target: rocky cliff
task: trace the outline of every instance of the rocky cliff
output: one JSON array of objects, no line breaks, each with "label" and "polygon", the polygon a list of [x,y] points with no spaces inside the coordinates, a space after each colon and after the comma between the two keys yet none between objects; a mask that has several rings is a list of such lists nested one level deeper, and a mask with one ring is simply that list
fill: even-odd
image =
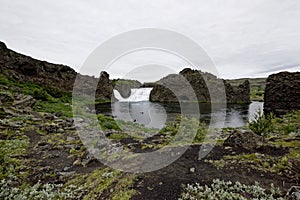
[{"label": "rocky cliff", "polygon": [[77,76],[82,84],[82,88],[87,91],[93,91],[93,87],[96,86],[96,99],[99,99],[109,101],[113,98],[113,88],[112,83],[109,79],[109,75],[105,72],[101,72],[99,79],[90,76],[86,76],[79,74],[73,69],[65,65],[54,64],[34,59],[28,56],[23,55],[15,52],[7,48],[7,46],[2,42],[0,42],[0,72],[6,76],[22,82],[29,82],[42,85],[51,88],[57,88],[65,91],[72,92],[74,83]]},{"label": "rocky cliff", "polygon": [[270,75],[267,79],[266,84],[264,100],[264,112],[268,113],[272,112],[276,114],[284,114],[289,111],[296,110],[300,110],[300,72],[296,72],[292,73],[288,72],[281,72],[279,73]]},{"label": "rocky cliff", "polygon": [[[154,86],[151,92],[150,97],[150,101],[167,102],[175,102],[184,100],[191,101],[207,102],[211,102],[211,97],[210,92],[215,94],[222,93],[222,84],[225,89],[227,103],[250,103],[250,88],[249,83],[247,80],[242,84],[236,87],[231,86],[230,84],[223,80],[219,79],[215,76],[209,73],[205,73],[187,68],[182,70],[179,74],[172,74],[165,77],[159,80]],[[186,87],[183,87],[183,83],[182,78],[188,81],[192,88],[196,96],[196,99],[191,99],[190,92]],[[172,88],[173,91],[176,91],[178,98],[175,95],[169,88]],[[210,91],[206,83],[210,83],[211,86]]]}]

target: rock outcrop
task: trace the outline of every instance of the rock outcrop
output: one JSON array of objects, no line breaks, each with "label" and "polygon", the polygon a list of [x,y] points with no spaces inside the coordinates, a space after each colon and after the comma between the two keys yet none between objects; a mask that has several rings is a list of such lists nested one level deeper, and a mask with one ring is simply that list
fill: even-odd
[{"label": "rock outcrop", "polygon": [[292,73],[288,72],[281,72],[279,73],[270,75],[267,79],[266,84],[264,99],[264,112],[268,114],[268,113],[272,112],[279,115],[287,113],[287,112],[300,109],[300,72],[296,72]]},{"label": "rock outcrop", "polygon": [[0,73],[1,73],[18,81],[23,82],[28,82],[37,84],[45,86],[51,88],[57,88],[65,91],[72,92],[74,84],[76,77],[80,79],[83,84],[84,82],[82,89],[89,91],[93,91],[93,87],[97,84],[96,95],[96,99],[111,100],[113,97],[113,88],[112,83],[109,79],[109,75],[105,72],[101,73],[99,79],[90,76],[86,76],[79,74],[73,69],[65,65],[54,64],[34,59],[28,56],[23,55],[15,52],[7,48],[3,42],[0,42]]},{"label": "rock outcrop", "polygon": [[[159,80],[154,86],[151,92],[150,97],[150,101],[167,102],[188,101],[211,102],[211,94],[215,94],[224,93],[221,89],[225,90],[227,103],[250,103],[250,88],[249,83],[247,80],[242,84],[236,87],[231,86],[231,85],[222,79],[219,79],[215,76],[209,73],[204,73],[200,71],[189,69],[191,68],[187,68],[182,70],[179,74],[172,74]],[[191,95],[191,91],[184,87],[183,78],[189,83],[193,91],[196,96],[196,99],[192,99]],[[175,95],[169,88],[170,88],[177,93],[177,98]],[[206,83],[211,84],[209,89]]]},{"label": "rock outcrop", "polygon": [[265,141],[263,137],[258,135],[257,135],[251,131],[248,131],[236,130],[225,140],[223,145],[226,146],[232,147],[241,148],[245,150],[252,151],[256,150],[260,148],[264,145]]}]

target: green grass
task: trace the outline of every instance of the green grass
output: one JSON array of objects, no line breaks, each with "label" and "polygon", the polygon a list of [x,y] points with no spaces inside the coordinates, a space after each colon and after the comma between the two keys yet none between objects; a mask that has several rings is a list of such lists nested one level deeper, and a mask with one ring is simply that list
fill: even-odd
[{"label": "green grass", "polygon": [[40,112],[51,113],[53,114],[57,112],[61,112],[64,116],[68,117],[72,117],[73,115],[72,108],[70,104],[68,103],[64,103],[60,101],[56,102],[52,102],[39,100],[35,103],[34,110]]},{"label": "green grass", "polygon": [[87,200],[90,199],[100,199],[105,191],[109,192],[110,199],[121,199],[125,200],[129,199],[136,193],[135,190],[129,188],[131,187],[137,175],[131,174],[126,174],[116,170],[112,170],[108,168],[104,168],[102,169],[98,169],[89,174],[82,175],[78,175],[72,179],[68,181],[66,185],[80,185],[82,189],[82,193],[81,199]]},{"label": "green grass", "polygon": [[72,111],[71,107],[72,99],[72,95],[70,92],[66,92],[62,90],[56,89],[58,88],[44,87],[36,84],[25,82],[19,82],[11,78],[6,77],[2,74],[0,74],[0,84],[7,86],[9,89],[10,93],[15,94],[20,93],[20,92],[26,95],[30,95],[34,97],[34,98],[38,100],[34,106],[34,110],[38,112],[45,112],[52,113],[61,112],[68,117],[72,117]]},{"label": "green grass", "polygon": [[29,140],[26,136],[22,135],[24,136],[18,136],[18,137],[14,139],[0,140],[0,164],[1,162],[0,169],[0,179],[13,179],[17,180],[26,178],[26,168],[24,165],[24,161],[21,157],[25,155],[29,144]]}]

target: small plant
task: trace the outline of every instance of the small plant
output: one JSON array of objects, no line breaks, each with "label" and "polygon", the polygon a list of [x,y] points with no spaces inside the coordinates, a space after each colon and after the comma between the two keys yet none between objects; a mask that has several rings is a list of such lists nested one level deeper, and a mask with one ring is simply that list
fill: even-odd
[{"label": "small plant", "polygon": [[34,98],[38,100],[41,100],[46,101],[50,99],[50,97],[48,93],[47,92],[47,91],[39,89],[35,89],[37,90],[34,90],[33,95]]},{"label": "small plant", "polygon": [[255,114],[254,113],[254,118],[252,121],[248,121],[248,126],[250,129],[251,130],[258,135],[265,136],[271,132],[274,131],[274,117],[273,113],[270,113],[267,117],[261,110],[257,110],[259,111]]},{"label": "small plant", "polygon": [[215,178],[210,186],[202,186],[198,183],[192,185],[188,184],[184,189],[184,191],[179,199],[180,200],[185,200],[208,199],[212,199],[210,200],[221,199],[243,200],[250,199],[256,199],[283,200],[281,192],[277,187],[276,189],[272,183],[269,191],[263,188],[256,182],[255,185],[246,185],[239,182],[233,183],[231,181],[227,181],[216,179]]},{"label": "small plant", "polygon": [[12,187],[10,181],[2,180],[0,182],[0,198],[3,199],[43,199],[47,200],[64,199],[77,199],[77,197],[79,197],[81,192],[81,188],[73,185],[70,185],[64,188],[63,188],[61,184],[42,184],[39,182],[32,186],[27,186],[24,188]]}]

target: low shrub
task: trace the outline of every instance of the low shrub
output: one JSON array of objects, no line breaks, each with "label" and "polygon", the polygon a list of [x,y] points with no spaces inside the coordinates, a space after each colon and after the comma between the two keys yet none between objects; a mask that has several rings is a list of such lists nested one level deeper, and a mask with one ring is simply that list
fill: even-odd
[{"label": "low shrub", "polygon": [[63,188],[62,185],[58,184],[42,184],[39,182],[32,186],[27,186],[24,188],[12,187],[9,181],[4,180],[0,180],[0,198],[3,199],[33,199],[46,200],[67,199],[76,199],[80,196],[81,190],[81,188],[73,185]]},{"label": "low shrub", "polygon": [[253,185],[246,185],[239,182],[233,183],[231,181],[227,181],[216,179],[215,178],[210,186],[205,185],[204,187],[197,183],[193,185],[188,184],[188,185],[184,187],[184,191],[179,199],[180,200],[188,200],[205,199],[209,199],[213,200],[218,199],[244,200],[251,199],[256,199],[283,200],[281,191],[277,188],[275,188],[271,183],[271,189],[268,191],[260,186],[257,182]]},{"label": "low shrub", "polygon": [[38,100],[48,101],[50,98],[49,93],[48,95],[47,91],[40,89],[36,89],[35,91],[34,89],[33,96],[34,98]]},{"label": "low shrub", "polygon": [[274,131],[274,116],[271,112],[268,116],[264,115],[262,111],[261,110],[257,110],[259,111],[255,114],[254,113],[254,118],[252,121],[248,121],[248,126],[250,130],[251,130],[258,135],[265,136],[270,133]]}]

